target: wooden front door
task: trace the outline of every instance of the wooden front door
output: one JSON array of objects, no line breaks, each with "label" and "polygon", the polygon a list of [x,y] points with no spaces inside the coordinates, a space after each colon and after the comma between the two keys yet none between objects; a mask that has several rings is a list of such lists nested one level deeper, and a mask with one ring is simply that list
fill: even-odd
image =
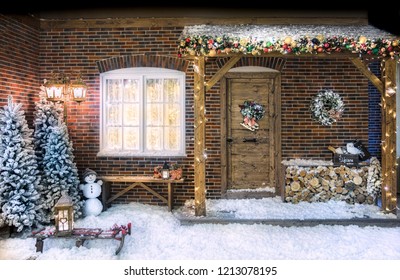
[{"label": "wooden front door", "polygon": [[[237,190],[273,187],[277,184],[277,165],[280,161],[280,75],[278,71],[273,72],[234,72],[226,74],[222,82],[222,92],[225,103],[224,106],[226,118],[222,120],[226,125],[223,135],[222,140],[226,153],[225,169],[226,177],[226,190],[236,189]],[[265,112],[264,117],[257,121],[258,125],[250,129],[244,125],[244,118],[240,111],[240,105],[243,105],[245,101],[255,102],[263,106]]]}]

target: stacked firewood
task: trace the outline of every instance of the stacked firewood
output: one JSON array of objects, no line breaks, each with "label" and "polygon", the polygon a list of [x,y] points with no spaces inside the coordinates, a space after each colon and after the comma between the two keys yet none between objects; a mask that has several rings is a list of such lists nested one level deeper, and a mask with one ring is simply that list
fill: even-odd
[{"label": "stacked firewood", "polygon": [[343,165],[339,166],[298,166],[294,165],[286,167],[285,178],[284,200],[287,202],[297,203],[301,201],[316,202],[325,202],[329,200],[342,200],[348,203],[353,204],[357,203],[362,204],[374,204],[378,195],[380,194],[381,186],[381,169],[379,161],[375,158],[371,158],[370,165],[357,167],[348,167]]}]

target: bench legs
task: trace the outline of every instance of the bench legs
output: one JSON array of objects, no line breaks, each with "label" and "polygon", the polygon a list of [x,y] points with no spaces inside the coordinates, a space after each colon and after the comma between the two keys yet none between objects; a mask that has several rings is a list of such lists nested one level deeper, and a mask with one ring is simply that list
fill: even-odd
[{"label": "bench legs", "polygon": [[[173,204],[174,188],[172,182],[168,182],[168,196],[167,200],[164,196],[161,195],[143,182],[135,182],[126,187],[122,190],[116,194],[111,197],[111,182],[105,181],[103,184],[102,189],[101,198],[103,206],[103,211],[107,210],[112,201],[113,201],[127,192],[136,187],[141,187],[146,190],[153,194],[155,196],[159,198],[162,202],[167,203],[168,210],[171,212],[173,208]],[[154,183],[152,180],[150,183]]]},{"label": "bench legs", "polygon": [[107,201],[110,197],[110,183],[108,182],[104,182],[102,189],[102,191],[101,195],[103,207],[103,211],[106,211],[108,207],[107,202]]},{"label": "bench legs", "polygon": [[39,238],[38,239],[37,237],[35,246],[36,248],[36,252],[40,252],[43,253],[43,243],[44,245],[43,239]]},{"label": "bench legs", "polygon": [[[38,238],[37,237],[35,246],[36,248],[36,252],[40,252],[43,253],[43,248],[44,242],[42,238]],[[119,238],[114,238],[115,240],[119,240],[120,242],[120,243],[115,253],[115,255],[119,255],[118,254],[121,250],[123,247],[124,243],[125,235],[123,235]],[[85,240],[86,239],[77,239],[75,243],[76,247],[79,247],[83,245]]]}]

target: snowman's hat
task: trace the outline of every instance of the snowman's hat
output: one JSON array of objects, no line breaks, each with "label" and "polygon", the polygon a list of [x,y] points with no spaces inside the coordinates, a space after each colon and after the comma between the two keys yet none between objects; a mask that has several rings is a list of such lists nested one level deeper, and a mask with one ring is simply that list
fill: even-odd
[{"label": "snowman's hat", "polygon": [[95,175],[97,178],[97,174],[94,170],[87,168],[86,168],[83,174],[83,178],[85,178],[90,175]]}]

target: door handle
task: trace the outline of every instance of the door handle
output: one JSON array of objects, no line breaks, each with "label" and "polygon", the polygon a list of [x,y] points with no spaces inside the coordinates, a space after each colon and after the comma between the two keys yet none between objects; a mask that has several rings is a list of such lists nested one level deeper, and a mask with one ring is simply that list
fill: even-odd
[{"label": "door handle", "polygon": [[233,142],[233,138],[229,137],[228,136],[226,141],[229,143]]},{"label": "door handle", "polygon": [[257,138],[243,138],[243,142],[257,142]]}]

